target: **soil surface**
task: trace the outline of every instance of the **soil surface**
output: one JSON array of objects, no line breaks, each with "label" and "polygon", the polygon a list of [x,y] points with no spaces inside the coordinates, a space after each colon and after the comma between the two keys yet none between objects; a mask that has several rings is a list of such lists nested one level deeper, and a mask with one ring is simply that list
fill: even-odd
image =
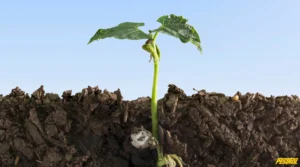
[{"label": "soil surface", "polygon": [[[143,97],[133,101],[123,101],[120,89],[114,92],[102,91],[96,87],[89,87],[72,96],[72,91],[65,91],[61,98],[56,94],[45,93],[43,85],[30,96],[17,87],[9,95],[0,97],[0,167],[7,167],[17,166],[24,167],[150,167],[154,166],[157,156],[155,150],[148,149],[138,150],[131,145],[130,134],[134,127],[144,127],[151,131],[150,97]],[[169,85],[169,90],[163,99],[159,100],[160,135],[162,140],[165,153],[171,153],[181,156],[187,167],[252,167],[275,166],[277,157],[300,157],[300,101],[297,96],[265,97],[258,93],[254,94],[248,93],[243,95],[238,92],[232,98],[220,93],[209,93],[204,90],[196,91],[194,95],[188,96],[179,88],[174,85]]]}]

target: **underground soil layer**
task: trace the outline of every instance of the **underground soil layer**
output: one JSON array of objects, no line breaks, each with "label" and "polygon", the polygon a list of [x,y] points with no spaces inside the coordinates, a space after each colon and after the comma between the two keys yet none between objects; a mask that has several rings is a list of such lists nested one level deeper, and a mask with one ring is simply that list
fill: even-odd
[{"label": "underground soil layer", "polygon": [[[71,90],[65,91],[60,99],[58,94],[45,93],[43,85],[30,96],[16,86],[7,97],[0,95],[0,167],[7,167],[17,166],[22,167],[154,167],[157,157],[156,151],[148,148],[140,150],[132,146],[130,135],[134,128],[142,126],[151,132],[151,99],[147,97],[142,97],[132,101],[123,100],[120,90],[112,92],[100,90],[97,86],[83,89],[81,93],[73,95]],[[265,97],[258,93],[247,93],[243,95],[238,91],[234,97],[228,97],[221,93],[209,93],[204,90],[197,91],[192,96],[188,96],[179,88],[174,85],[169,85],[169,89],[164,98],[160,99],[158,103],[160,134],[160,141],[163,145],[164,153],[180,155],[187,167],[254,167],[275,166],[276,158],[283,157],[300,158],[300,102],[298,96]]]}]

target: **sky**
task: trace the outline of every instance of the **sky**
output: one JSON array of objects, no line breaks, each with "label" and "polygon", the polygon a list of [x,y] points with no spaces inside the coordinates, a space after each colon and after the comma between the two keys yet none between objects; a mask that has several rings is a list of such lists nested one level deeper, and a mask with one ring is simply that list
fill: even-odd
[{"label": "sky", "polygon": [[300,0],[254,0],[248,1],[234,0],[218,1],[214,0],[206,1],[201,0],[145,1],[136,0],[118,1],[101,1],[97,0],[75,1],[66,0],[38,1],[31,0],[21,1],[8,1],[0,0],[0,94],[8,95],[17,85],[29,95],[43,84],[47,93],[56,93],[60,95],[66,90],[72,90],[74,94],[89,86],[98,86],[102,90],[106,89],[112,92],[120,88],[123,95],[124,100],[133,100],[139,97],[151,96],[153,73],[153,62],[149,63],[149,54],[140,48],[146,41],[119,40],[112,38],[98,41],[87,45],[89,40],[99,28],[109,28],[124,22],[144,22],[145,26],[140,28],[147,32],[161,26],[156,20],[161,16],[172,14],[181,15],[188,19],[188,23],[196,29],[200,36],[203,49],[203,56],[191,43],[183,44],[176,38],[162,34],[158,35],[157,42],[161,51],[161,56],[158,86],[158,97],[162,98],[167,92],[168,84],[174,84],[184,90],[187,95],[196,93],[193,88],[199,90],[204,89],[209,92],[220,92],[232,97],[237,91],[244,93],[250,92],[254,93],[259,92],[266,96],[275,95],[300,95],[300,81],[299,72],[300,58],[299,54],[300,34]]}]

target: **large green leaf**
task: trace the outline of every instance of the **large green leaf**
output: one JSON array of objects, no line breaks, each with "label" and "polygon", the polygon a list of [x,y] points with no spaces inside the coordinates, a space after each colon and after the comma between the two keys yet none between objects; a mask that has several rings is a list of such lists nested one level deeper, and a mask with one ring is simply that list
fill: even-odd
[{"label": "large green leaf", "polygon": [[106,38],[110,38],[112,37],[118,39],[141,40],[139,39],[148,39],[150,38],[149,34],[144,33],[144,32],[137,27],[144,26],[144,23],[127,22],[123,22],[125,23],[122,23],[117,26],[111,28],[103,29],[99,29],[95,34],[90,40],[88,44],[89,44],[94,41]]},{"label": "large green leaf", "polygon": [[200,38],[197,32],[194,28],[193,26],[186,24],[188,20],[184,18],[181,16],[177,16],[173,14],[169,15],[171,16],[165,15],[160,17],[157,21],[162,24],[159,28],[152,31],[150,32],[156,32],[156,31],[173,36],[180,39],[182,41],[181,42],[185,43],[190,42],[195,45],[200,52],[202,52],[202,50]]}]

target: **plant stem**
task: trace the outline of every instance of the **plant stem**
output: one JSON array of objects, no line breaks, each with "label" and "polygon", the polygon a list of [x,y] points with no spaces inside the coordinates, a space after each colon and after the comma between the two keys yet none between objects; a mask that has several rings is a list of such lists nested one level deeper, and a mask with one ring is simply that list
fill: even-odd
[{"label": "plant stem", "polygon": [[[154,70],[153,83],[152,90],[151,107],[152,125],[152,134],[159,142],[158,129],[158,116],[157,107],[158,109],[157,102],[157,95],[158,89],[157,91],[158,85],[158,78],[159,66],[159,62],[158,55],[156,49],[155,49],[153,53],[151,53],[153,57],[154,66]],[[158,32],[156,32],[153,39],[153,45],[151,46],[155,46],[155,42],[158,34]]]},{"label": "plant stem", "polygon": [[[152,89],[151,108],[152,126],[152,135],[157,139],[155,140],[160,141],[159,139],[158,130],[158,119],[159,121],[157,109],[158,109],[157,103],[158,81],[159,63],[159,56],[157,50],[155,49],[153,53],[151,53],[153,57],[154,66],[153,85]],[[163,152],[162,147],[160,144],[157,146],[158,160],[159,160],[163,158]],[[157,45],[155,43],[156,37],[157,39],[158,32],[156,32],[153,39],[153,46]],[[160,167],[162,165],[156,164]],[[159,162],[160,161],[156,162],[159,163]]]},{"label": "plant stem", "polygon": [[[158,129],[158,115],[157,108],[158,110],[157,101],[157,95],[158,79],[159,63],[158,61],[154,61],[154,70],[153,85],[152,90],[151,107],[152,125],[152,132],[153,136],[158,140],[156,141],[161,141],[159,140]],[[161,145],[159,144],[157,147],[158,159],[164,158],[163,157],[163,153]]]},{"label": "plant stem", "polygon": [[158,120],[157,103],[157,95],[158,79],[159,63],[159,62],[154,61],[154,70],[153,85],[152,90],[151,107],[152,124],[152,133],[155,138],[159,141],[158,136]]}]

